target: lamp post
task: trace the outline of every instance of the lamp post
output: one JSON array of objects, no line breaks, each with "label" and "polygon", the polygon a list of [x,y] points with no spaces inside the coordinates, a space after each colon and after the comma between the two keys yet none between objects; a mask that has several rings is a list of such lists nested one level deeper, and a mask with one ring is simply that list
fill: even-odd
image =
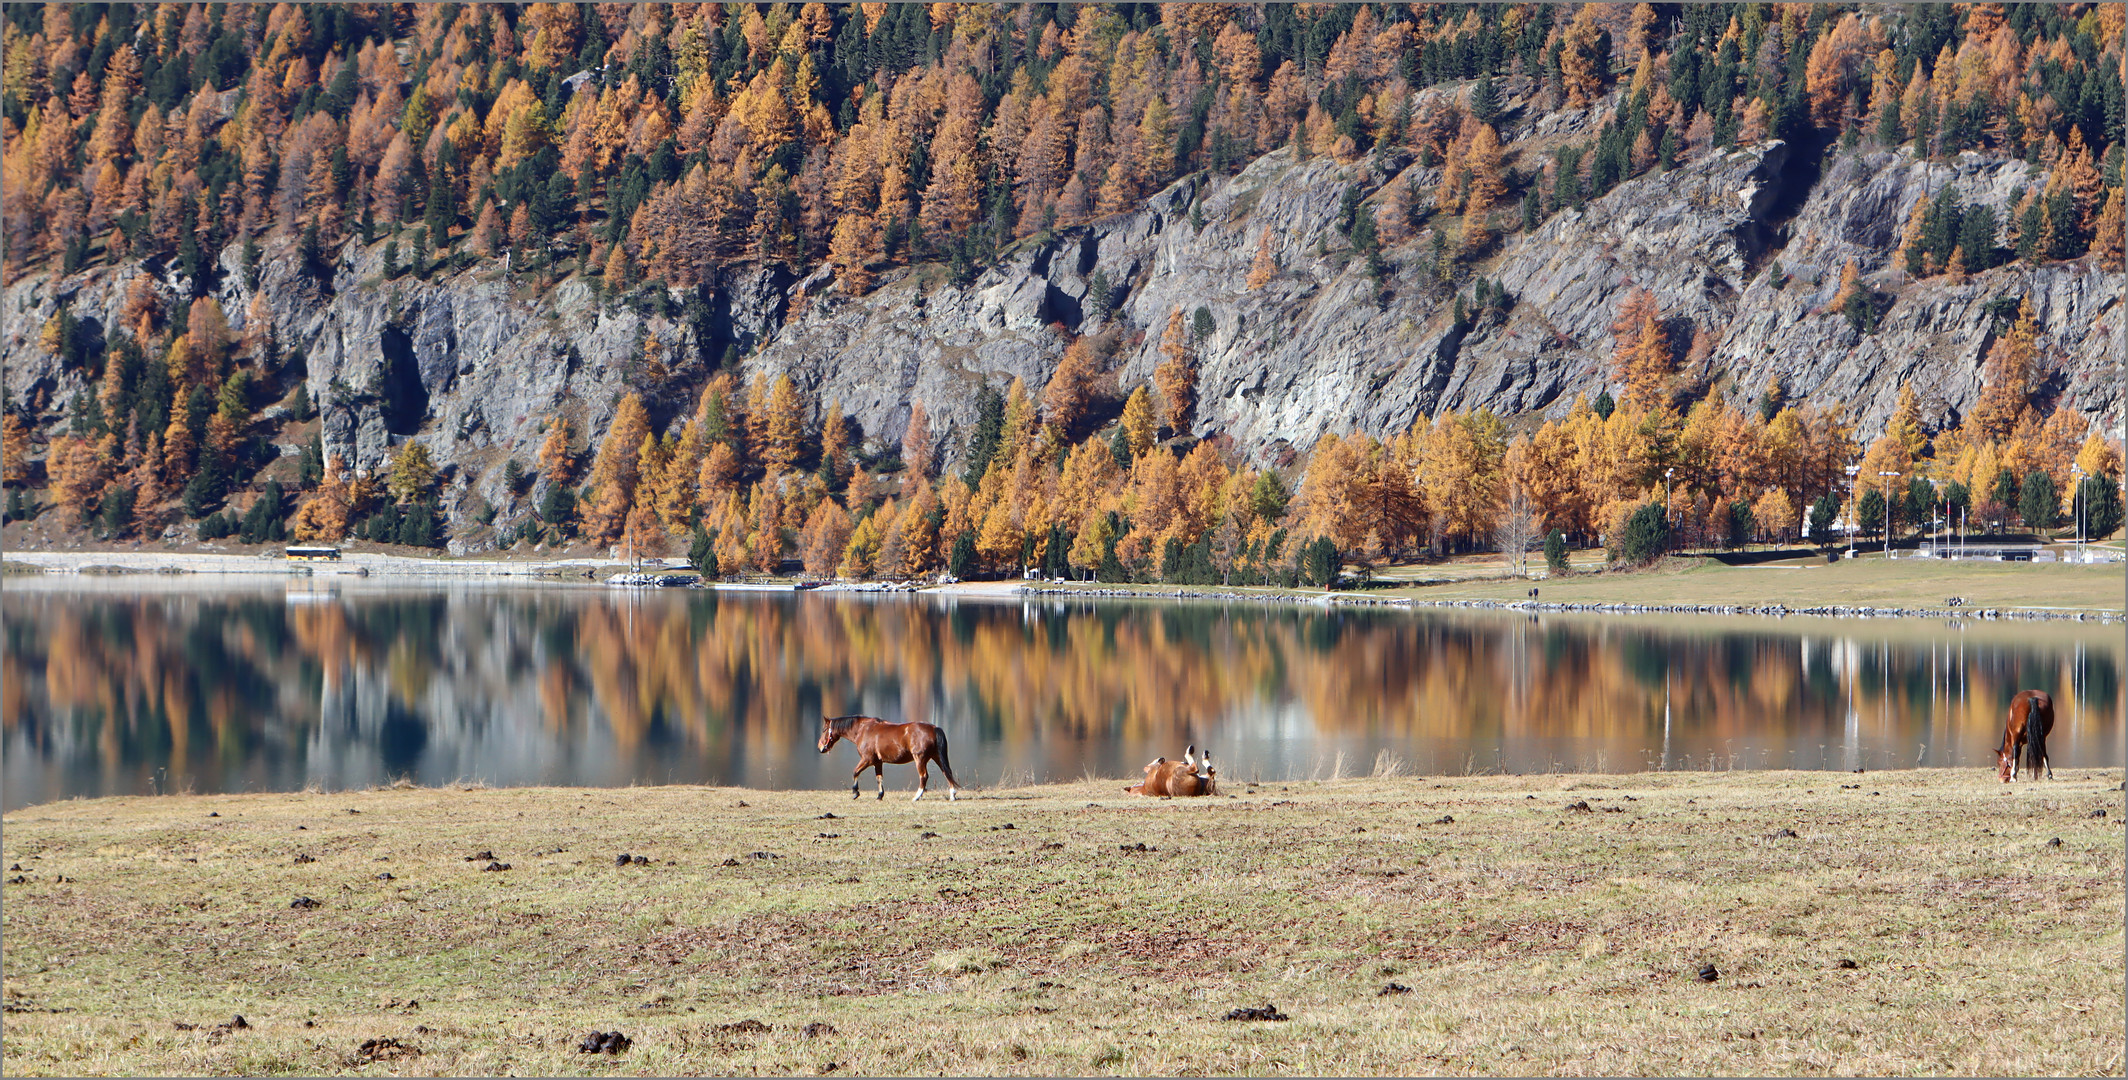
[{"label": "lamp post", "polygon": [[2076,514],[2078,554],[2081,560],[2083,550],[2084,538],[2084,501],[2081,497],[2081,482],[2084,472],[2079,465],[2072,463],[2070,470],[2073,476],[2072,487],[2072,499]]},{"label": "lamp post", "polygon": [[[1891,548],[1892,492],[1891,485],[1887,479],[1884,498],[1885,508],[1885,523],[1886,537],[1884,543],[1887,561],[1893,557]],[[1879,471],[1878,475],[1884,478],[1895,478],[1903,474],[1896,471]]]},{"label": "lamp post", "polygon": [[1665,522],[1666,526],[1665,547],[1668,547],[1668,533],[1671,517],[1670,499],[1671,495],[1671,479],[1675,467],[1665,467]]},{"label": "lamp post", "polygon": [[1850,541],[1846,557],[1851,560],[1855,557],[1855,536],[1859,529],[1859,511],[1857,497],[1857,477],[1860,468],[1859,464],[1851,464],[1844,468],[1850,484],[1850,496],[1849,503],[1851,519]]}]

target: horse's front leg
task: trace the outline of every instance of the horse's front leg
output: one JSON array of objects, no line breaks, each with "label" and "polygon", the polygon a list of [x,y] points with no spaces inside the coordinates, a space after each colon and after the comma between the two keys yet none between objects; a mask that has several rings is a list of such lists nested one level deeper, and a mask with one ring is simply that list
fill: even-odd
[{"label": "horse's front leg", "polygon": [[853,773],[852,795],[853,800],[861,798],[860,790],[861,774],[874,763],[866,760],[861,756],[859,764]]},{"label": "horse's front leg", "polygon": [[883,801],[884,798],[883,761],[875,761],[874,765],[875,777],[878,789],[876,799]]}]

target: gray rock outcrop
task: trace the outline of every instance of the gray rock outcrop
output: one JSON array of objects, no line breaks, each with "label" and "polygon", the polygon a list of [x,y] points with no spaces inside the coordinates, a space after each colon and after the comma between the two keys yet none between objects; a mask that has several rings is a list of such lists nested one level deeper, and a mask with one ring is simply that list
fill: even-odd
[{"label": "gray rock outcrop", "polygon": [[[2059,402],[2117,430],[2121,420],[2119,280],[2088,259],[1910,281],[1893,259],[1908,213],[1947,184],[2006,219],[2019,192],[2045,180],[2023,163],[1968,154],[1949,162],[1919,161],[1908,151],[1836,151],[1817,162],[1774,142],[1639,176],[1506,242],[1477,268],[1514,300],[1459,329],[1450,290],[1430,285],[1430,229],[1388,248],[1380,285],[1337,227],[1347,189],[1379,202],[1391,183],[1429,192],[1437,170],[1297,158],[1290,147],[1261,157],[1233,177],[1187,177],[1147,200],[1138,211],[1021,242],[964,285],[931,266],[890,272],[869,295],[849,297],[823,270],[803,279],[781,268],[732,269],[655,315],[600,300],[575,276],[542,295],[498,265],[386,280],[381,243],[344,245],[327,275],[304,274],[285,239],[268,244],[258,289],[284,364],[301,363],[327,453],[373,469],[404,439],[423,439],[445,471],[449,508],[505,503],[501,463],[534,461],[546,419],[560,414],[595,443],[624,392],[642,392],[657,425],[677,424],[724,357],[739,356],[745,376],[787,374],[818,403],[839,402],[877,453],[899,445],[914,400],[924,401],[942,457],[958,456],[981,384],[1021,380],[1038,396],[1074,336],[1103,335],[1116,388],[1149,380],[1171,312],[1208,311],[1213,329],[1197,346],[1199,398],[1192,435],[1224,434],[1255,460],[1282,464],[1326,432],[1397,433],[1448,410],[1491,409],[1521,426],[1565,414],[1575,397],[1610,385],[1611,322],[1631,289],[1651,289],[1680,346],[1701,331],[1712,346],[1690,377],[1747,400],[1777,386],[1792,400],[1842,405],[1863,439],[1880,431],[1903,385],[1920,390],[1929,424],[1948,425],[1977,401],[1998,298],[2029,297],[2039,315],[2044,386]],[[38,330],[60,302],[99,327],[116,326],[133,276],[156,273],[170,289],[175,271],[155,262],[92,270],[61,281],[33,272],[7,288],[0,346],[11,401],[36,403],[53,422],[90,382],[40,347]],[[1848,260],[1891,302],[1874,334],[1861,334],[1829,305]],[[240,334],[255,312],[234,245],[221,256],[215,295]],[[1254,291],[1245,282],[1267,230],[1281,269]]]}]

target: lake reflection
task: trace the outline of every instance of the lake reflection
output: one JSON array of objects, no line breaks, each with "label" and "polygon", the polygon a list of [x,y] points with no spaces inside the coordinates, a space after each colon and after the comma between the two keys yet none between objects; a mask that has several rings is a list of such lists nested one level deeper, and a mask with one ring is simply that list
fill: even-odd
[{"label": "lake reflection", "polygon": [[[80,579],[11,579],[0,602],[6,637],[0,660],[0,768],[6,808],[80,795],[363,787],[392,781],[596,785],[683,782],[838,790],[847,786],[855,752],[814,753],[817,716],[860,713],[943,724],[964,783],[979,785],[1126,776],[1191,742],[1211,748],[1228,780],[1328,778],[1398,765],[1404,772],[1989,766],[2007,700],[2018,687],[2047,688],[2058,701],[2053,753],[2061,766],[2121,765],[2123,640],[2116,627],[1891,621],[1560,616],[1350,610],[1255,604],[945,600],[936,597],[635,592],[580,586],[434,588],[193,583],[154,586]],[[908,793],[913,772],[890,768],[890,788]]]}]

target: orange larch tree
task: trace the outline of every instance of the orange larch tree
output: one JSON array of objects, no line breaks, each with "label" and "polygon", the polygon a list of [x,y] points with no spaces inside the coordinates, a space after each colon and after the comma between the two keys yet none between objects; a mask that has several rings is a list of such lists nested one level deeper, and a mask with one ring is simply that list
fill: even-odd
[{"label": "orange larch tree", "polygon": [[1166,359],[1155,368],[1154,379],[1160,393],[1161,423],[1179,435],[1188,433],[1195,401],[1194,351],[1182,309],[1178,307],[1172,311],[1163,335],[1161,348]]},{"label": "orange larch tree", "polygon": [[1645,412],[1667,405],[1666,383],[1671,371],[1672,361],[1668,338],[1661,324],[1660,314],[1651,291],[1638,289],[1631,292],[1621,306],[1619,315],[1612,328],[1616,339],[1613,356],[1613,373],[1625,386],[1624,401]]}]

